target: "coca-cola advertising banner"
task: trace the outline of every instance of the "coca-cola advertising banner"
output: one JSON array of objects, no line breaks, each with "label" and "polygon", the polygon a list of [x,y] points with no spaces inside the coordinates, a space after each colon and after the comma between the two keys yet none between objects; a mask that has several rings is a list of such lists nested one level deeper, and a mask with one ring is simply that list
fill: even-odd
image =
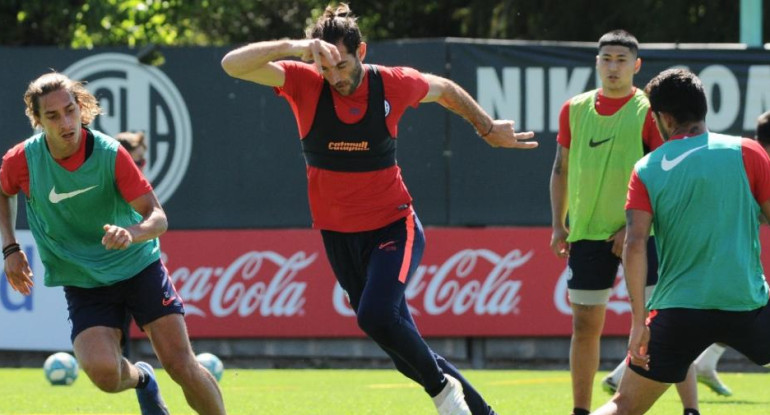
[{"label": "coca-cola advertising banner", "polygon": [[[344,293],[336,282],[326,258],[319,233],[312,230],[255,230],[251,231],[184,231],[170,232],[162,238],[162,247],[172,279],[185,304],[191,337],[363,337]],[[425,336],[569,336],[571,332],[571,314],[567,296],[566,261],[556,257],[549,249],[550,228],[529,227],[521,228],[426,228],[427,245],[421,265],[408,282],[406,295],[418,327]],[[630,310],[621,271],[608,307],[605,334],[627,335],[630,321]]]},{"label": "coca-cola advertising banner", "polygon": [[[250,231],[170,231],[162,237],[161,244],[168,269],[187,310],[186,320],[192,337],[246,338],[251,337],[362,337],[344,293],[337,285],[324,254],[319,232],[310,230],[254,230]],[[426,228],[427,244],[422,264],[408,283],[406,296],[422,333],[430,337],[461,336],[570,336],[571,318],[566,287],[566,262],[555,257],[549,250],[550,227],[525,228]],[[0,336],[0,350],[65,350],[70,347],[66,305],[61,287],[47,288],[42,285],[43,267],[29,231],[22,231],[17,235],[29,258],[37,283],[28,297],[13,292],[3,274],[0,283],[0,333],[28,333],[23,336]],[[605,334],[625,336],[631,320],[625,287],[620,274],[608,307]],[[763,225],[761,234],[762,246],[770,246],[770,228]],[[27,327],[44,327],[45,336],[32,336]],[[770,265],[770,252],[766,249],[762,259],[766,270]],[[143,336],[135,327],[132,336]]]}]

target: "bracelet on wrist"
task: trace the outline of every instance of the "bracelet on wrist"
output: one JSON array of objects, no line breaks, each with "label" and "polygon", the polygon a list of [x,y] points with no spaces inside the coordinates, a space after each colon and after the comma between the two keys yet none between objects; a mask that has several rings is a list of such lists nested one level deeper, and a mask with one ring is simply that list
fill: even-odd
[{"label": "bracelet on wrist", "polygon": [[12,254],[21,251],[21,246],[17,243],[11,243],[3,248],[2,253],[3,251],[3,258],[5,259]]},{"label": "bracelet on wrist", "polygon": [[494,122],[492,122],[489,129],[486,133],[482,134],[480,134],[480,137],[483,138],[487,136],[491,133],[494,126]]}]

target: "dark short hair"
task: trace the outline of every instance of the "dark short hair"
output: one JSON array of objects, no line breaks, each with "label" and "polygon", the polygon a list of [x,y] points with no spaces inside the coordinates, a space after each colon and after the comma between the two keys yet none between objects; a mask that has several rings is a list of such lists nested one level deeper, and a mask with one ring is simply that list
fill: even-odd
[{"label": "dark short hair", "polygon": [[353,14],[347,3],[340,3],[337,7],[327,6],[322,16],[316,22],[306,29],[306,37],[311,40],[316,38],[335,45],[341,40],[348,52],[355,55],[355,53],[362,41],[362,35],[357,24],[357,19]]},{"label": "dark short hair", "polygon": [[635,36],[625,30],[620,29],[614,30],[604,34],[599,40],[598,50],[600,51],[603,46],[614,45],[626,47],[632,52],[634,56],[638,56],[639,44]]},{"label": "dark short hair", "polygon": [[704,121],[707,113],[707,101],[703,86],[699,78],[689,70],[677,68],[665,70],[653,78],[645,87],[645,92],[649,99],[651,112],[663,112],[671,115],[679,123]]},{"label": "dark short hair", "polygon": [[770,145],[770,111],[767,111],[759,116],[757,122],[756,133],[755,138],[764,146]]}]

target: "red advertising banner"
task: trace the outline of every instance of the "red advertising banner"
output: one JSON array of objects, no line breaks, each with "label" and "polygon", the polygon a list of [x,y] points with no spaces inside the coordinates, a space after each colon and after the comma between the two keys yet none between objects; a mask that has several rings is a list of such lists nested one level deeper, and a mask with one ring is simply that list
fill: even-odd
[{"label": "red advertising banner", "polygon": [[[326,259],[319,232],[311,230],[269,230],[229,231],[172,231],[163,236],[161,243],[165,261],[178,292],[184,300],[187,313],[186,320],[192,337],[219,337],[234,338],[257,337],[363,337],[344,293],[337,284]],[[571,332],[571,313],[567,295],[566,262],[552,254],[549,247],[550,227],[526,228],[426,228],[427,245],[421,265],[408,284],[406,296],[418,326],[424,336],[569,336]],[[609,304],[604,333],[611,335],[628,335],[630,309],[621,269]],[[762,241],[765,246],[770,246],[770,230],[763,226]],[[763,263],[769,263],[770,254],[763,254]]]},{"label": "red advertising banner", "polygon": [[[344,293],[337,284],[326,259],[319,232],[311,230],[228,230],[224,231],[171,231],[162,237],[161,245],[165,261],[178,292],[185,302],[188,325],[191,337],[363,337]],[[566,262],[552,254],[549,248],[550,228],[426,228],[426,247],[422,263],[408,284],[406,295],[418,327],[425,336],[562,336],[571,334],[571,317],[566,285]],[[619,280],[608,307],[605,334],[627,334],[630,311],[624,284]]]}]

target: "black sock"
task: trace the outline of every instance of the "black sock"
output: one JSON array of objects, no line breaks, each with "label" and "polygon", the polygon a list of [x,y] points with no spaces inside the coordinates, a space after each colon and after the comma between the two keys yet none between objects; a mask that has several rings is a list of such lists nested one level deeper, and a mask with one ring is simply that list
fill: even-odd
[{"label": "black sock", "polygon": [[696,409],[689,408],[685,408],[683,414],[684,415],[700,415],[699,411]]},{"label": "black sock", "polygon": [[575,407],[573,410],[573,414],[571,415],[589,415],[590,413],[591,412],[585,409]]},{"label": "black sock", "polygon": [[443,391],[444,387],[447,385],[448,381],[446,377],[442,377],[441,384],[441,385],[438,389],[434,391],[434,390],[426,391],[429,395],[429,396],[433,398]]},{"label": "black sock", "polygon": [[150,375],[144,370],[140,367],[136,366],[137,369],[139,373],[139,380],[136,389],[145,389],[148,384],[150,379]]}]

